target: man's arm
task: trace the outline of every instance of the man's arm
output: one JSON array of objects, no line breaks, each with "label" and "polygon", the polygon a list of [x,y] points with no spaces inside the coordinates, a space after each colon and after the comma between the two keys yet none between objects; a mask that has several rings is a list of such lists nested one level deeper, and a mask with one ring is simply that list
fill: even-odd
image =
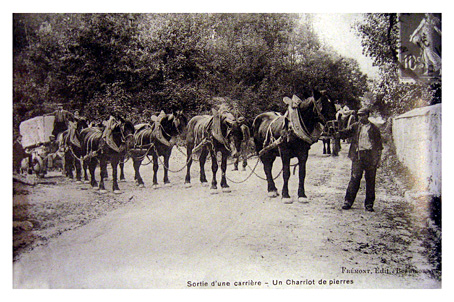
[{"label": "man's arm", "polygon": [[354,135],[355,131],[355,126],[356,128],[357,123],[353,123],[350,127],[343,130],[339,130],[333,135],[337,138],[345,139],[350,137]]}]

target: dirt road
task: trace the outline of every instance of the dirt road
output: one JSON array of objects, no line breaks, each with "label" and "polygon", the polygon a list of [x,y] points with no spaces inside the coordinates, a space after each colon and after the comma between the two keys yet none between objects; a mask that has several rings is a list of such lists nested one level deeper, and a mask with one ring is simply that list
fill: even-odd
[{"label": "dirt road", "polygon": [[[348,146],[344,145],[339,157],[322,156],[322,145],[320,141],[312,147],[307,167],[306,188],[309,204],[296,202],[297,176],[292,174],[290,181],[290,192],[296,201],[290,205],[281,203],[280,197],[272,199],[267,197],[266,182],[254,175],[242,184],[230,181],[231,193],[210,194],[210,188],[201,186],[198,180],[198,164],[192,167],[193,185],[189,189],[183,185],[185,172],[170,173],[172,186],[155,189],[151,187],[151,165],[142,167],[141,171],[147,187],[138,189],[134,184],[132,164],[126,163],[126,183],[119,183],[124,194],[116,195],[111,192],[101,195],[86,184],[77,184],[55,176],[56,185],[41,185],[18,189],[14,199],[15,217],[19,217],[19,210],[29,209],[21,215],[30,223],[26,238],[33,238],[34,244],[24,244],[17,254],[13,267],[15,288],[439,288],[442,284],[433,276],[438,274],[427,258],[427,242],[421,231],[427,225],[427,215],[405,201],[397,180],[380,170],[378,174],[376,210],[373,214],[363,210],[364,188],[362,188],[352,209],[348,211],[340,210],[350,173],[350,161],[347,157]],[[236,172],[229,165],[228,178],[240,183],[250,174],[251,170]],[[176,170],[184,165],[185,157],[175,149],[171,161],[171,169]],[[279,173],[281,166],[279,158],[274,166],[274,176]],[[256,172],[264,177],[262,165],[258,164]],[[249,167],[255,166],[256,158],[250,158]],[[276,181],[279,190],[283,184],[280,177]],[[211,179],[209,167],[206,176]]]}]

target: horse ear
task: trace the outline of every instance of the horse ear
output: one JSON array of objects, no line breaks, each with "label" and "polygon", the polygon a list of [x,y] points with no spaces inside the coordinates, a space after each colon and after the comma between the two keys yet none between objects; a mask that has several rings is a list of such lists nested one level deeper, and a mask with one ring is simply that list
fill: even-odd
[{"label": "horse ear", "polygon": [[296,104],[301,103],[302,103],[302,101],[298,96],[294,95],[293,94],[292,99],[293,103],[298,103]]},{"label": "horse ear", "polygon": [[292,101],[289,97],[284,97],[283,100],[284,103],[288,105],[289,105],[293,102]]}]

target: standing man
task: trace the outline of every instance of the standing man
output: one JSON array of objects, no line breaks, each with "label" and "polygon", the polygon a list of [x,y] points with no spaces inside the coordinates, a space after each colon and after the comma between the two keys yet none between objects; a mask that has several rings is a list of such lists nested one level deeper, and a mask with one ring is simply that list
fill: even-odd
[{"label": "standing man", "polygon": [[57,138],[59,133],[63,132],[64,131],[68,128],[68,122],[74,120],[74,115],[70,112],[66,110],[63,109],[63,105],[60,103],[58,104],[57,105],[57,109],[52,113],[44,115],[46,116],[51,115],[55,115],[54,128],[52,134],[53,135]]},{"label": "standing man", "polygon": [[366,108],[361,108],[358,112],[359,121],[353,124],[347,129],[337,132],[341,138],[352,138],[348,156],[352,160],[351,177],[345,196],[345,202],[342,209],[346,210],[350,209],[355,200],[359,188],[363,173],[365,173],[366,187],[365,209],[370,212],[374,211],[373,207],[375,199],[375,184],[376,172],[380,159],[383,146],[380,132],[377,126],[369,121],[370,110]]}]

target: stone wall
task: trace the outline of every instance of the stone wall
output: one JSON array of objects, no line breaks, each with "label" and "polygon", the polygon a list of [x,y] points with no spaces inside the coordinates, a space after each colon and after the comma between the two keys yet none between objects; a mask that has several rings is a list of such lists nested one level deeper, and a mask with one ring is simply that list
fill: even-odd
[{"label": "stone wall", "polygon": [[393,139],[396,149],[398,159],[408,168],[417,180],[416,191],[428,192],[441,197],[442,163],[442,146],[441,139],[442,137],[441,104],[437,104],[421,108],[415,109],[393,119]]}]

